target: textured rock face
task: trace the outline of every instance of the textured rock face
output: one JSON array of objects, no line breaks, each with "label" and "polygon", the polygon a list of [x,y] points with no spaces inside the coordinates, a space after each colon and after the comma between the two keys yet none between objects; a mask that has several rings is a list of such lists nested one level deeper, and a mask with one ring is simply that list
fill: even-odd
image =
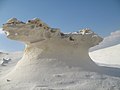
[{"label": "textured rock face", "polygon": [[[54,79],[54,75],[58,74],[68,73],[70,72],[74,76],[73,72],[77,70],[77,73],[80,69],[81,73],[83,70],[96,71],[98,72],[101,71],[100,67],[95,64],[91,59],[88,54],[88,50],[89,48],[98,44],[102,41],[102,38],[90,30],[87,29],[72,33],[68,33],[68,34],[63,33],[58,29],[49,27],[49,26],[41,21],[42,20],[36,19],[30,20],[26,23],[20,21],[15,18],[11,19],[7,22],[7,23],[3,25],[3,28],[8,38],[12,39],[13,40],[17,40],[25,43],[26,45],[22,59],[19,61],[14,69],[4,77],[1,79],[0,83],[0,89],[11,90],[16,90],[17,87],[13,88],[14,83],[23,89],[23,84],[24,83],[28,83],[26,84],[30,85],[29,88],[35,83],[45,83],[52,82],[54,86],[54,82],[58,82],[58,80]],[[67,80],[64,76],[63,81]],[[5,87],[1,86],[3,85],[7,85]],[[25,90],[29,90],[25,88],[24,88]],[[34,90],[35,89],[30,89],[30,90]],[[32,84],[31,86],[30,84],[31,82]],[[78,78],[75,79],[78,80]]]},{"label": "textured rock face", "polygon": [[[22,22],[14,18],[10,19],[7,23],[3,25],[3,28],[8,38],[24,42],[26,45],[22,59],[19,61],[14,69],[4,77],[0,78],[0,90],[119,90],[120,88],[120,82],[119,78],[115,77],[108,76],[111,72],[113,73],[115,72],[111,71],[107,73],[108,69],[104,70],[106,68],[98,66],[91,59],[88,54],[88,50],[89,48],[98,44],[102,41],[102,38],[90,30],[88,29],[83,30],[76,32],[66,34],[62,33],[59,29],[52,28],[38,19],[29,20],[27,23]],[[91,72],[91,71],[95,71],[96,72]],[[103,75],[103,74],[107,74],[108,75]]]},{"label": "textured rock face", "polygon": [[[102,38],[90,30],[87,29],[72,33],[66,34],[62,33],[59,29],[49,27],[48,25],[41,21],[42,20],[36,19],[30,20],[26,23],[20,21],[15,18],[11,19],[7,22],[7,23],[3,25],[3,28],[5,32],[7,35],[7,37],[13,40],[16,40],[24,42],[26,44],[26,48],[25,48],[23,57],[22,58],[18,63],[13,71],[8,74],[7,77],[12,78],[13,78],[16,80],[24,80],[21,78],[25,78],[26,81],[27,77],[29,80],[34,80],[38,79],[39,75],[41,74],[41,70],[43,71],[49,72],[48,71],[47,69],[44,68],[52,68],[48,70],[51,71],[52,73],[53,68],[57,68],[62,67],[62,68],[67,66],[72,67],[80,67],[87,70],[98,71],[99,71],[99,67],[92,61],[88,54],[88,50],[89,48],[98,44],[102,41]],[[15,74],[16,73],[22,74],[20,73],[25,73],[27,74],[23,75],[14,76]],[[56,72],[60,70],[55,69],[57,70]],[[31,74],[35,73],[34,74],[34,75]],[[41,69],[46,69],[44,70]]]},{"label": "textured rock face", "polygon": [[[86,69],[93,69],[97,66],[90,58],[88,54],[88,50],[89,48],[98,44],[102,41],[102,38],[90,30],[88,29],[84,29],[80,31],[66,34],[62,33],[59,29],[50,27],[46,24],[37,18],[32,20],[27,20],[29,21],[25,23],[16,19],[17,18],[13,18],[9,20],[8,21],[7,23],[3,25],[3,29],[7,35],[7,37],[13,40],[17,40],[26,43],[26,47],[25,50],[24,55],[21,61],[20,60],[21,65],[25,65],[29,63],[29,60],[33,61],[34,64],[35,60],[41,62],[41,60],[45,59],[44,61],[47,59],[51,59],[51,63],[53,60],[54,62],[59,61],[64,63],[69,66],[78,66],[82,67]],[[27,57],[27,61],[26,59]],[[45,62],[44,64],[46,64]]]},{"label": "textured rock face", "polygon": [[64,41],[67,41],[67,43],[74,44],[81,45],[81,44],[86,46],[86,45],[90,47],[94,46],[98,44],[102,41],[102,38],[97,35],[93,32],[88,29],[84,29],[80,31],[72,33],[66,34],[65,34],[61,32],[60,31],[60,30],[56,28],[52,28],[47,25],[37,18],[36,18],[25,23],[16,19],[17,18],[13,18],[9,20],[8,21],[7,23],[3,25],[3,28],[5,32],[6,33],[8,38],[15,40],[17,40],[27,43],[27,44],[34,43],[47,40],[56,39],[60,39]]}]

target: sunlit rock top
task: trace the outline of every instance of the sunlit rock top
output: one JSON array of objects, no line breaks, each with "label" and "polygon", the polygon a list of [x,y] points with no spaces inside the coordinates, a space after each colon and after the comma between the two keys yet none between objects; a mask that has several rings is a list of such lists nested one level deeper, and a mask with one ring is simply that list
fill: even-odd
[{"label": "sunlit rock top", "polygon": [[100,43],[103,39],[99,36],[89,29],[84,29],[80,31],[70,33],[66,34],[60,31],[60,29],[56,28],[52,28],[45,23],[39,19],[37,18],[30,20],[29,20],[25,23],[16,19],[17,18],[13,18],[9,20],[3,25],[3,30],[4,30],[8,38],[15,40],[21,41],[26,43],[29,44],[39,42],[46,41],[44,40],[58,39],[58,38],[62,40],[66,40],[64,41],[71,43],[69,44],[85,45],[85,44],[89,46],[90,47],[94,46]]}]

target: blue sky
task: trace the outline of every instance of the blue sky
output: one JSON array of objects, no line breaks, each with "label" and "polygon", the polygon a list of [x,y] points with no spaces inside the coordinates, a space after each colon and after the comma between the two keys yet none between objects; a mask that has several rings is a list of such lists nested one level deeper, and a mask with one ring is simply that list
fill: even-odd
[{"label": "blue sky", "polygon": [[[95,32],[104,37],[104,36],[108,36],[110,33],[120,29],[120,0],[0,0],[0,27],[2,27],[2,24],[6,22],[9,18],[15,17],[23,21],[28,21],[26,20],[31,19],[37,17],[44,21],[45,22],[52,27],[56,27],[61,29],[63,32],[67,32],[76,31],[83,28],[90,28]],[[1,50],[11,51],[22,50],[24,46],[21,44],[17,42],[9,40],[2,34],[0,34],[0,50]]]}]

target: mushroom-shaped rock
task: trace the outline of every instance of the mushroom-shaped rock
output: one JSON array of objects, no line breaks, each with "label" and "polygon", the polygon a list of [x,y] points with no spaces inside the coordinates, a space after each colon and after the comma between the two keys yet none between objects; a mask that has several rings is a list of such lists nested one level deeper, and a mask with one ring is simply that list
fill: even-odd
[{"label": "mushroom-shaped rock", "polygon": [[[34,80],[37,79],[43,70],[44,68],[46,72],[51,72],[53,68],[57,68],[56,69],[55,73],[59,67],[62,67],[63,68],[67,66],[70,67],[79,67],[86,70],[99,71],[99,66],[95,65],[97,64],[93,62],[89,56],[88,53],[89,48],[98,44],[102,41],[102,38],[96,34],[92,31],[87,29],[81,31],[77,33],[71,33],[67,34],[60,31],[60,29],[54,28],[49,27],[49,26],[40,20],[38,19],[34,19],[27,21],[29,22],[23,23],[19,22],[20,21],[16,19],[12,19],[2,26],[5,32],[9,33],[9,36],[7,33],[7,37],[13,40],[24,42],[26,45],[24,52],[24,54],[22,58],[18,63],[13,71],[7,75],[7,78],[13,79],[17,80],[19,77],[19,80],[22,80],[22,78],[28,79],[27,78]],[[26,73],[25,75],[17,76],[14,77],[15,73]],[[18,22],[20,23],[12,23],[14,22]],[[33,72],[36,75],[32,75]],[[49,70],[47,69],[48,67],[49,69]],[[30,74],[30,78],[29,77]]]}]

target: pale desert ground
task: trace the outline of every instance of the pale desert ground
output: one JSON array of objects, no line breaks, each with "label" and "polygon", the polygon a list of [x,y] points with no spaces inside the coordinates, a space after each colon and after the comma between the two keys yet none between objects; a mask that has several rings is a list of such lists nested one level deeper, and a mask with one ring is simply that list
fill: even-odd
[{"label": "pale desert ground", "polygon": [[[110,68],[108,75],[103,73],[104,74],[95,73],[97,72],[92,72],[81,70],[78,68],[71,68],[65,67],[67,68],[63,69],[62,65],[61,68],[56,70],[54,67],[53,70],[48,72],[42,71],[48,69],[49,71],[49,68],[45,68],[40,72],[43,72],[39,75],[40,81],[36,80],[31,80],[27,79],[24,78],[25,81],[27,80],[27,84],[26,82],[22,82],[14,81],[7,82],[7,77],[6,80],[6,84],[3,83],[5,82],[0,82],[0,87],[3,87],[3,89],[0,89],[1,90],[120,90],[120,60],[119,54],[120,55],[119,49],[120,51],[120,44],[114,46],[102,49],[95,51],[89,53],[91,58],[100,65],[107,66],[107,67],[109,66]],[[11,53],[5,54],[7,53],[1,53],[0,56],[0,61],[2,61],[2,58],[11,58],[12,60],[5,66],[0,66],[0,78],[1,78],[8,74],[15,66],[22,56],[24,54],[21,52],[15,52]],[[20,75],[21,74],[15,73],[14,78],[16,75]],[[34,72],[30,74],[32,74],[34,75]],[[113,67],[117,67],[118,68],[113,68]],[[53,75],[52,72],[55,72]],[[27,74],[25,73],[20,73],[23,74]],[[26,66],[25,68],[27,68]],[[33,75],[29,75],[31,76]]]}]

